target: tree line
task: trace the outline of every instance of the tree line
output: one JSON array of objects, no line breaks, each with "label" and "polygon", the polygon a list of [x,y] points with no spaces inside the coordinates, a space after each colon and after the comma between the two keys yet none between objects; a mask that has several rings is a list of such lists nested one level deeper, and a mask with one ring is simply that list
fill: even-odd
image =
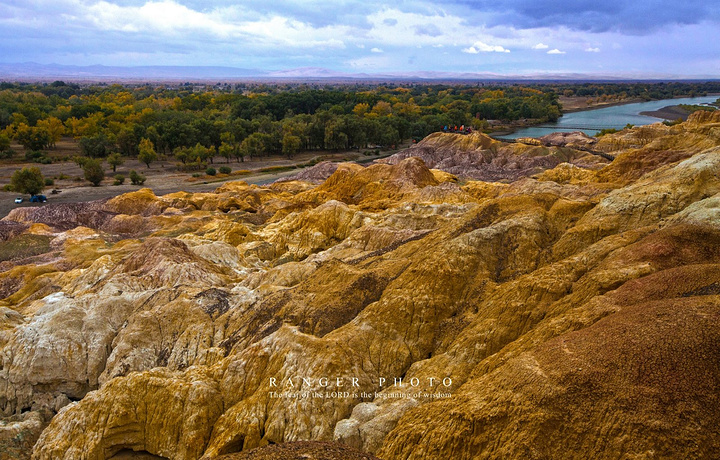
[{"label": "tree line", "polygon": [[447,84],[377,84],[317,85],[223,84],[201,86],[189,83],[171,87],[160,85],[81,85],[57,81],[49,84],[0,83],[0,155],[11,156],[10,141],[15,140],[27,150],[26,158],[40,163],[52,160],[41,152],[52,149],[63,137],[70,136],[75,139],[84,155],[91,158],[107,158],[113,154],[138,158],[148,165],[160,158],[173,158],[185,169],[199,169],[220,156],[227,162],[280,154],[291,157],[300,151],[341,150],[371,146],[390,146],[411,138],[419,139],[446,126],[463,125],[483,129],[489,120],[512,121],[522,119],[539,122],[554,121],[562,115],[558,95],[622,94],[655,98],[720,91],[720,83],[546,84],[525,85]]},{"label": "tree line", "polygon": [[173,88],[161,86],[125,86],[117,85],[83,86],[58,81],[49,85],[0,83],[0,151],[7,151],[13,138],[30,152],[52,149],[63,136],[75,137],[84,155],[93,158],[103,158],[113,153],[136,157],[150,145],[158,157],[171,155],[184,166],[201,165],[220,155],[227,161],[281,154],[292,156],[302,150],[342,150],[370,146],[390,146],[410,138],[421,138],[448,125],[480,126],[488,118],[510,120],[521,118],[534,118],[542,121],[558,119],[560,110],[555,91],[521,86],[493,87],[437,85],[340,85],[320,87],[305,85],[292,86],[268,85],[198,87],[183,85]]}]

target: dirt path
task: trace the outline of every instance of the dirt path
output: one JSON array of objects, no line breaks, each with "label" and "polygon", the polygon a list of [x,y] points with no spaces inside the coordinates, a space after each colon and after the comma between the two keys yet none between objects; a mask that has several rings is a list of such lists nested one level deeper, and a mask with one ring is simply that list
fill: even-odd
[{"label": "dirt path", "polygon": [[152,189],[155,194],[159,196],[180,191],[185,191],[193,193],[213,191],[228,181],[244,181],[251,184],[263,185],[274,181],[282,177],[297,173],[298,169],[276,173],[262,173],[243,176],[231,176],[211,182],[206,181],[200,182],[182,182],[170,183],[166,180],[162,183],[154,184],[150,179],[142,186],[136,186],[128,184],[117,186],[101,186],[97,187],[87,186],[79,186],[62,190],[62,192],[56,195],[47,194],[48,202],[44,204],[36,203],[29,203],[27,195],[23,196],[24,200],[21,204],[14,204],[14,198],[21,195],[13,192],[0,191],[0,218],[5,217],[13,208],[20,207],[41,206],[52,203],[71,203],[97,200],[110,198],[146,187]]},{"label": "dirt path", "polygon": [[[192,178],[192,173],[178,171],[177,165],[170,161],[152,163],[151,169],[134,159],[126,159],[125,163],[117,169],[117,174],[122,174],[127,178],[130,170],[135,170],[147,177],[143,186],[132,186],[128,178],[123,185],[116,186],[112,185],[115,172],[106,171],[106,179],[97,187],[91,186],[81,178],[82,170],[72,161],[55,161],[50,165],[27,164],[6,161],[0,162],[0,218],[5,217],[15,207],[43,206],[39,203],[30,203],[28,194],[23,196],[24,200],[21,204],[14,204],[14,199],[21,195],[15,192],[2,191],[1,187],[10,182],[10,177],[15,170],[27,166],[38,166],[45,178],[55,178],[55,185],[47,186],[44,192],[49,203],[71,203],[110,198],[146,187],[152,189],[157,196],[180,191],[195,192],[208,192],[213,191],[227,181],[243,181],[253,184],[263,185],[283,177],[298,173],[299,168],[276,172],[260,172],[266,168],[280,168],[307,164],[311,161],[329,160],[334,161],[358,161],[373,160],[394,154],[397,150],[382,152],[380,156],[364,155],[358,151],[340,152],[304,152],[290,159],[283,157],[264,157],[243,162],[226,164],[224,160],[215,159],[214,168],[218,169],[222,166],[230,166],[233,171],[244,170],[245,174],[238,175],[234,174],[218,178],[204,175],[199,178]],[[63,155],[67,157],[73,152],[73,141],[63,140],[58,145],[58,149],[50,152],[57,158]],[[54,187],[62,192],[54,195],[50,193]],[[400,145],[398,150],[408,146]]]}]

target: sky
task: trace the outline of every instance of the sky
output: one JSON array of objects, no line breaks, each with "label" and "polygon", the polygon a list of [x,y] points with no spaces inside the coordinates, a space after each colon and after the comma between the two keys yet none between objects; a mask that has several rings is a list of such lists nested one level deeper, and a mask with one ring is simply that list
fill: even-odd
[{"label": "sky", "polygon": [[465,0],[446,1],[402,0],[305,0],[223,0],[208,2],[193,0],[0,0],[0,63],[36,62],[42,64],[135,66],[156,65],[183,66],[223,66],[271,71],[313,67],[348,73],[464,72],[509,75],[550,75],[568,73],[629,77],[720,77],[720,3],[716,0]]}]

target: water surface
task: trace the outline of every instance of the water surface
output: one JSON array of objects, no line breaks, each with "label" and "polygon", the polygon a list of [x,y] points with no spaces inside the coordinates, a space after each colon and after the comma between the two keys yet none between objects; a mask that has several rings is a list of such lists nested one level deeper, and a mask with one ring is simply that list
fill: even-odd
[{"label": "water surface", "polygon": [[547,123],[539,126],[520,129],[511,134],[497,137],[513,139],[521,137],[540,137],[555,132],[562,131],[566,132],[581,131],[589,135],[594,135],[602,129],[609,128],[621,129],[628,124],[637,126],[655,123],[662,120],[654,117],[639,115],[640,112],[657,110],[670,105],[687,104],[698,104],[716,102],[718,95],[701,97],[670,99],[628,104],[589,110],[564,114],[556,123]]}]

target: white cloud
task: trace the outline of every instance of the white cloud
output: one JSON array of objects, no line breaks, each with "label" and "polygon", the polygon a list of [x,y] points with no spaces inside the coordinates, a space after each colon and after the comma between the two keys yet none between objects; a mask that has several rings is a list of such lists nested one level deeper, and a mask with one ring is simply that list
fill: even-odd
[{"label": "white cloud", "polygon": [[545,44],[541,43],[537,43],[537,44],[532,47],[532,48],[537,50],[541,50],[549,48],[549,46]]},{"label": "white cloud", "polygon": [[465,43],[469,37],[487,43],[497,40],[494,34],[499,33],[505,37],[509,33],[511,37],[515,32],[505,28],[497,28],[489,29],[483,25],[469,23],[463,16],[444,11],[440,8],[433,6],[426,8],[419,8],[417,12],[407,12],[392,8],[386,8],[368,15],[366,19],[370,27],[365,30],[356,29],[355,33],[362,34],[363,38],[378,46],[399,47],[415,46],[419,45],[428,47],[453,46],[457,43]]},{"label": "white cloud", "polygon": [[151,1],[139,7],[129,6],[121,6],[105,1],[101,1],[86,7],[86,19],[101,29],[128,32],[154,31],[167,32],[182,30],[212,30],[219,35],[224,35],[231,31],[231,26],[215,20],[206,14],[192,10],[171,0],[157,2]]},{"label": "white cloud", "polygon": [[567,53],[556,48],[547,52],[547,54],[556,55],[566,54]]},{"label": "white cloud", "polygon": [[383,53],[383,50],[379,48],[375,47],[370,50],[373,53]]},{"label": "white cloud", "polygon": [[84,10],[84,20],[101,30],[148,34],[182,38],[191,33],[223,40],[239,40],[257,45],[287,46],[293,48],[313,47],[328,48],[345,48],[344,42],[337,37],[346,37],[352,30],[350,26],[336,25],[316,27],[301,21],[276,15],[265,17],[256,17],[251,19],[235,8],[210,9],[199,11],[192,9],[173,0],[148,1],[141,6],[120,6],[103,0],[87,6]]},{"label": "white cloud", "polygon": [[594,47],[589,47],[584,50],[587,52],[592,52],[596,53],[600,52],[600,48]]},{"label": "white cloud", "polygon": [[265,43],[275,45],[280,44],[292,47],[320,47],[345,48],[344,42],[336,37],[348,36],[349,28],[345,26],[328,26],[317,28],[299,21],[278,16],[271,17],[273,18],[244,23],[237,26],[237,30],[243,34]]},{"label": "white cloud", "polygon": [[489,45],[485,43],[480,41],[476,41],[471,47],[463,49],[462,52],[470,54],[477,54],[481,52],[500,52],[509,53],[510,51],[499,45]]}]

